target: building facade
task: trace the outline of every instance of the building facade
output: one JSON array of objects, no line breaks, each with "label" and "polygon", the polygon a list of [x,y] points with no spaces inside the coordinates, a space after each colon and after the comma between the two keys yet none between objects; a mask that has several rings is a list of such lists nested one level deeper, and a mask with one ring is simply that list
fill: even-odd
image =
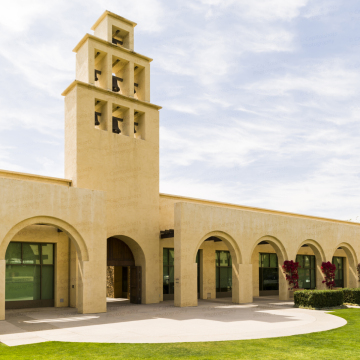
[{"label": "building facade", "polygon": [[284,300],[289,299],[290,293],[281,267],[286,259],[300,262],[300,287],[324,289],[323,276],[320,268],[322,261],[331,261],[337,265],[336,281],[337,287],[358,287],[357,265],[360,252],[360,224],[349,222],[169,195],[159,193],[159,106],[150,103],[150,58],[134,52],[134,31],[135,23],[107,11],[93,25],[94,35],[86,34],[76,47],[76,79],[63,93],[65,100],[65,179],[60,179],[0,170],[0,320],[5,319],[5,309],[43,306],[76,307],[80,313],[106,312],[106,296],[129,298],[132,303],[157,303],[164,300],[174,300],[175,306],[197,306],[198,299],[212,299],[231,295],[233,303],[250,303],[254,296],[275,295]]}]

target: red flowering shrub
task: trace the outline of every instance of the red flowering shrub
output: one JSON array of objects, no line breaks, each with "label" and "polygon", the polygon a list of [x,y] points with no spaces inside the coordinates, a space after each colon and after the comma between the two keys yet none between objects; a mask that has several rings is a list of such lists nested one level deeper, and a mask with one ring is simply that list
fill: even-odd
[{"label": "red flowering shrub", "polygon": [[293,260],[287,261],[289,260],[285,260],[283,265],[282,267],[286,276],[286,279],[289,283],[289,287],[290,286],[289,290],[297,289],[299,288],[298,283],[299,276],[298,275],[298,268],[300,267],[298,262],[294,262]]},{"label": "red flowering shrub", "polygon": [[336,266],[330,262],[329,261],[327,262],[322,262],[321,269],[325,276],[325,280],[322,281],[322,283],[326,283],[326,287],[331,290],[335,285],[335,280],[334,282]]}]

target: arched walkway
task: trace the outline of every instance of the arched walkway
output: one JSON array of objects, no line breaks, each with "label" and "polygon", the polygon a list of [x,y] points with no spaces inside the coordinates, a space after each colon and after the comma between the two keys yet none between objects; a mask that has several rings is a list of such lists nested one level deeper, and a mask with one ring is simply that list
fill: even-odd
[{"label": "arched walkway", "polygon": [[[140,245],[132,238],[122,235],[118,235],[107,238],[107,243],[108,287],[108,296],[118,298],[129,298],[131,303],[143,303],[143,295],[146,291],[146,280],[145,276],[146,266],[145,255]],[[112,283],[112,284],[109,284],[109,278]],[[108,276],[111,272],[112,276]],[[111,292],[111,285],[113,288]]]},{"label": "arched walkway", "polygon": [[[326,286],[323,282],[324,278],[321,268],[322,262],[326,261],[326,257],[323,249],[319,243],[311,239],[307,239],[301,243],[296,252],[294,259],[296,259],[297,255],[300,255],[300,260],[303,260],[303,256],[302,253],[307,253],[306,248],[310,249],[311,255],[315,256],[315,282],[313,285],[311,278],[313,277],[309,274],[309,279],[307,281],[311,280],[308,288],[308,284],[304,285],[305,284],[299,284],[299,288],[306,288],[313,289],[315,288],[320,290],[321,289],[325,290]],[[306,269],[309,273],[313,271],[311,261],[307,264],[300,264],[301,268],[299,268],[299,274],[300,278],[302,274],[301,272],[303,267],[305,271],[305,267],[309,266],[309,269]]]},{"label": "arched walkway", "polygon": [[[10,229],[1,240],[0,245],[0,288],[5,289],[6,279],[5,281],[6,265],[5,256],[9,244],[16,235],[24,229],[32,225],[49,225],[57,228],[66,233],[71,242],[75,247],[78,259],[76,292],[77,296],[76,302],[79,313],[106,312],[106,295],[100,286],[106,281],[94,281],[100,273],[98,269],[98,263],[102,261],[102,256],[90,258],[88,246],[84,238],[76,228],[62,219],[49,216],[35,216],[23,220],[14,225]],[[0,320],[5,319],[5,295],[0,300]],[[59,285],[55,284],[55,304],[62,301],[56,298],[56,290]],[[55,263],[55,275],[59,271],[58,262]],[[95,300],[90,294],[99,294]]]},{"label": "arched walkway", "polygon": [[[252,264],[252,278],[253,280],[251,285],[254,293],[254,295],[265,295],[268,291],[270,296],[278,292],[280,300],[289,300],[289,286],[282,268],[284,261],[289,259],[284,246],[278,238],[270,235],[266,235],[257,240],[253,246],[250,255],[249,263]],[[271,253],[275,252],[276,256],[273,260]],[[264,260],[259,262],[259,258]],[[276,281],[278,281],[278,285],[276,287]],[[267,263],[265,265],[265,258]]]},{"label": "arched walkway", "polygon": [[[333,257],[337,257],[344,258],[343,254],[339,251],[341,253],[337,255],[337,250],[340,250],[344,252],[346,256],[346,260],[342,264],[343,268],[339,270],[339,264],[336,264],[338,268],[336,276],[340,273],[343,278],[343,284],[342,282],[343,287],[354,288],[360,287],[359,286],[357,270],[357,266],[358,262],[356,254],[352,246],[347,243],[343,242],[337,245],[333,252]],[[339,287],[338,280],[336,277],[335,281]]]},{"label": "arched walkway", "polygon": [[241,254],[238,246],[234,239],[227,233],[219,231],[214,231],[204,235],[199,241],[195,253],[195,261],[197,264],[198,294],[200,299],[208,299],[218,297],[224,297],[231,296],[234,303],[239,303],[239,264],[241,264]]}]

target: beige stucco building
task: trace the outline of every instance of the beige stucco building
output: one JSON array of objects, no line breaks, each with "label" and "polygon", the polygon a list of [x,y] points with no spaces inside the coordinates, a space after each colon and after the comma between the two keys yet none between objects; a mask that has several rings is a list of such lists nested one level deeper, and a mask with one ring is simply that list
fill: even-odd
[{"label": "beige stucco building", "polygon": [[76,307],[80,313],[106,312],[106,296],[130,298],[130,302],[147,304],[174,299],[175,306],[196,306],[198,300],[231,295],[234,303],[252,302],[254,296],[279,294],[280,299],[289,299],[290,293],[281,266],[286,259],[300,261],[300,288],[324,288],[320,266],[323,261],[333,261],[337,266],[336,281],[338,287],[358,287],[357,267],[360,250],[360,224],[349,222],[169,195],[159,193],[159,106],[150,103],[150,58],[134,52],[134,23],[107,11],[93,25],[94,35],[86,34],[76,47],[76,79],[63,93],[65,100],[65,179],[60,179],[0,170],[0,320],[5,319],[5,308],[33,307],[37,306]]}]

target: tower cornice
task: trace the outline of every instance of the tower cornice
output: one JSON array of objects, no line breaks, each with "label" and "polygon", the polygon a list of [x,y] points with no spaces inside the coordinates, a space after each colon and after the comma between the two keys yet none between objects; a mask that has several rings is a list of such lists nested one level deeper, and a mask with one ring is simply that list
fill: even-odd
[{"label": "tower cornice", "polygon": [[74,80],[62,93],[63,94],[60,95],[65,96],[76,86],[81,86],[86,87],[92,90],[98,91],[106,94],[110,96],[112,96],[120,98],[124,100],[127,100],[134,103],[140,104],[144,106],[150,107],[155,109],[158,110],[162,109],[162,107],[155,104],[153,104],[149,102],[136,99],[132,97],[123,95],[119,93],[111,91],[111,90],[104,89],[94,85],[83,82],[78,80]]},{"label": "tower cornice", "polygon": [[91,28],[91,30],[95,30],[95,29],[106,16],[109,16],[122,21],[134,27],[138,24],[134,22],[118,15],[114,13],[107,10],[98,18],[98,19],[95,23]]},{"label": "tower cornice", "polygon": [[80,41],[75,47],[73,50],[73,52],[77,53],[78,51],[87,40],[90,39],[108,46],[114,49],[120,50],[120,51],[125,53],[134,55],[145,60],[149,62],[153,62],[153,59],[146,56],[133,51],[133,50],[128,49],[111,43],[111,42],[104,40],[93,35],[87,33]]}]

